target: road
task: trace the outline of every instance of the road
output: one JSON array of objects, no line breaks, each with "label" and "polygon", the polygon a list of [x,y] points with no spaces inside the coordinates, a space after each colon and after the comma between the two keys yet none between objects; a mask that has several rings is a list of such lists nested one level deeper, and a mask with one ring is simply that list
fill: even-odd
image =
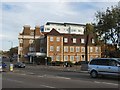
[{"label": "road", "polygon": [[24,68],[20,68],[14,69],[14,71],[13,72],[7,71],[2,73],[2,88],[65,88],[63,89],[68,88],[119,88],[119,83],[118,79],[109,77],[105,77],[103,78],[101,77],[93,79],[94,78],[90,78],[89,74],[86,72],[70,72],[63,70],[53,69],[53,66],[52,68],[47,66],[32,66],[27,65],[25,69]]}]

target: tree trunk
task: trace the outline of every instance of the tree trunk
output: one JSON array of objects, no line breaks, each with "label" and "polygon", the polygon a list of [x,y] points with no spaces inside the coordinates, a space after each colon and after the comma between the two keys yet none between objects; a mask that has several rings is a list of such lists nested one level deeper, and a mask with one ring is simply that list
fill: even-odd
[{"label": "tree trunk", "polygon": [[89,35],[86,35],[86,39],[85,46],[85,61],[87,64],[88,60],[88,50],[87,46],[88,48],[88,43]]}]

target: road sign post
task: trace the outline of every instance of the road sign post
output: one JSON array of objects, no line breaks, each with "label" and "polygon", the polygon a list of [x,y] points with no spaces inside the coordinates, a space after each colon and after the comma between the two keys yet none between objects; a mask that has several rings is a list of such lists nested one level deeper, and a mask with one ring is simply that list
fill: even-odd
[{"label": "road sign post", "polygon": [[13,71],[13,64],[10,64],[10,71]]}]

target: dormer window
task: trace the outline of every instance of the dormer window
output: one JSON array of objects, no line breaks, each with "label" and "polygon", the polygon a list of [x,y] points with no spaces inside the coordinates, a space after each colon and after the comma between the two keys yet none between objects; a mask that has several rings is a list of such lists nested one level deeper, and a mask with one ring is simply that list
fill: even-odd
[{"label": "dormer window", "polygon": [[94,38],[93,40],[92,38],[92,44],[96,43],[95,42]]},{"label": "dormer window", "polygon": [[85,43],[85,40],[83,39],[81,39],[81,43]]},{"label": "dormer window", "polygon": [[73,38],[73,43],[76,43],[76,38]]},{"label": "dormer window", "polygon": [[67,43],[68,42],[68,38],[64,38],[64,43]]}]

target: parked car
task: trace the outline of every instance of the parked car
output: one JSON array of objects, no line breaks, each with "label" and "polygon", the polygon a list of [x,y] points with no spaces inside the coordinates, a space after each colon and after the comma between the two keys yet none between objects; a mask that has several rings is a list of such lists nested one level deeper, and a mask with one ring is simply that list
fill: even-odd
[{"label": "parked car", "polygon": [[25,64],[21,62],[16,62],[18,63],[14,64],[14,67],[19,68],[25,68]]},{"label": "parked car", "polygon": [[4,71],[2,69],[2,64],[0,62],[0,72]]},{"label": "parked car", "polygon": [[91,77],[94,78],[95,78],[99,75],[104,75],[102,76],[106,75],[110,75],[119,76],[120,74],[120,58],[95,58],[97,59],[92,59],[88,64],[88,72],[89,72]]},{"label": "parked car", "polygon": [[5,62],[2,62],[2,68],[6,68],[7,66]]}]

